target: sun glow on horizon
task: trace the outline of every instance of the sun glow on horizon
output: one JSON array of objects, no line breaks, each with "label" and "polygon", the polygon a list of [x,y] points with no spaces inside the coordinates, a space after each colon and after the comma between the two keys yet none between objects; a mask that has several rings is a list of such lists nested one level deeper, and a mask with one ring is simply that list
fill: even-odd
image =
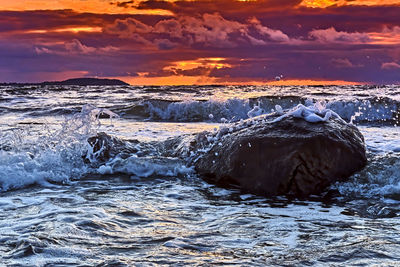
[{"label": "sun glow on horizon", "polygon": [[132,85],[145,86],[156,86],[171,85],[171,86],[175,85],[179,86],[180,85],[208,85],[216,83],[216,79],[212,77],[204,76],[170,76],[150,77],[146,77],[142,75],[137,76],[133,76],[115,77],[108,77],[106,78],[118,79],[128,83]]},{"label": "sun glow on horizon", "polygon": [[182,75],[178,76],[148,77],[144,76],[148,73],[142,73],[142,75],[136,76],[107,77],[104,78],[118,79],[128,83],[134,86],[159,86],[166,85],[170,86],[191,85],[244,85],[265,86],[265,85],[280,86],[310,86],[321,85],[325,86],[332,85],[364,85],[368,83],[339,80],[323,80],[301,79],[290,79],[278,81],[266,80],[250,80],[246,78],[220,78],[204,76],[184,76]]},{"label": "sun glow on horizon", "polygon": [[210,58],[200,58],[193,60],[178,61],[174,62],[169,66],[164,67],[163,70],[170,71],[172,71],[176,73],[180,70],[181,71],[193,70],[199,68],[204,68],[210,70],[215,69],[230,68],[233,66],[224,62],[227,58],[212,57]]}]

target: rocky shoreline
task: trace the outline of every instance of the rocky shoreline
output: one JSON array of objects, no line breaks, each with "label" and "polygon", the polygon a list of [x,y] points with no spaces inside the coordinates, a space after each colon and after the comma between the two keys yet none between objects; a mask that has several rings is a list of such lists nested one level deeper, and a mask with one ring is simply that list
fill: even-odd
[{"label": "rocky shoreline", "polygon": [[299,197],[322,193],[328,186],[338,181],[343,181],[364,167],[367,161],[364,139],[357,127],[344,121],[337,116],[333,116],[330,110],[314,110],[301,106],[302,111],[296,110],[283,114],[264,115],[224,126],[213,132],[204,132],[172,138],[162,142],[154,142],[145,144],[134,142],[125,142],[105,134],[90,138],[89,142],[93,148],[92,154],[96,154],[90,162],[104,162],[118,155],[127,157],[131,154],[135,154],[139,157],[156,155],[164,157],[181,159],[187,166],[194,166],[195,171],[206,181],[224,187],[234,186],[246,192],[265,196],[288,195]]}]

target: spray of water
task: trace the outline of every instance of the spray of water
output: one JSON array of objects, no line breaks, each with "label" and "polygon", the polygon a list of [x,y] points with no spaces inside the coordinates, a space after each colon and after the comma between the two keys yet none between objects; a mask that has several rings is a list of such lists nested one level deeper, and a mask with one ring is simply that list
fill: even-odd
[{"label": "spray of water", "polygon": [[96,134],[101,126],[99,117],[103,112],[112,118],[118,115],[108,110],[97,108],[91,105],[86,105],[82,107],[81,112],[65,119],[58,129],[52,129],[47,125],[43,125],[43,128],[37,132],[33,132],[28,129],[18,128],[11,132],[1,136],[0,149],[0,190],[5,191],[12,189],[20,188],[34,184],[39,184],[49,186],[55,183],[67,183],[74,179],[78,179],[87,173],[89,167],[83,162],[82,155],[89,150],[87,138]]}]

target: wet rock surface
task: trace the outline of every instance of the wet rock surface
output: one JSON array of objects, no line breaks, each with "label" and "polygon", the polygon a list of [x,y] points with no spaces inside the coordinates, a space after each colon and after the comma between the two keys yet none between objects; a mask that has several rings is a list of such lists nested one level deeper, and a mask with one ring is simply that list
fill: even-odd
[{"label": "wet rock surface", "polygon": [[337,181],[342,181],[361,169],[365,166],[367,161],[364,140],[362,135],[355,126],[346,123],[338,119],[331,119],[326,122],[310,123],[298,118],[287,118],[274,123],[257,123],[233,132],[217,142],[205,153],[193,160],[196,171],[208,181],[223,186],[235,185],[244,190],[252,193],[270,196],[286,194],[287,195],[304,196],[321,193],[327,186]]}]

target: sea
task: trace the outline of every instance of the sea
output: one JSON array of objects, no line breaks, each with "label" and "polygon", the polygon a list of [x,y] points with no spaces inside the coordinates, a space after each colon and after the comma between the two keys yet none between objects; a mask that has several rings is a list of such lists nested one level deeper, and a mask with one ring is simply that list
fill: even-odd
[{"label": "sea", "polygon": [[[219,86],[0,86],[0,266],[400,266],[400,85],[326,86]],[[231,123],[280,110],[289,111],[300,104],[311,105],[316,103],[339,114],[346,122],[356,125],[365,137],[369,165],[346,181],[334,184],[320,195],[315,195],[302,199],[281,196],[270,198],[249,194],[236,189],[222,188],[204,181],[183,160],[162,158],[156,151],[149,156],[143,156],[140,151],[147,144],[160,142],[172,137],[206,131],[218,131]],[[136,145],[136,152],[122,157],[117,154],[105,161],[96,163],[96,153],[86,140],[101,132]]]}]

